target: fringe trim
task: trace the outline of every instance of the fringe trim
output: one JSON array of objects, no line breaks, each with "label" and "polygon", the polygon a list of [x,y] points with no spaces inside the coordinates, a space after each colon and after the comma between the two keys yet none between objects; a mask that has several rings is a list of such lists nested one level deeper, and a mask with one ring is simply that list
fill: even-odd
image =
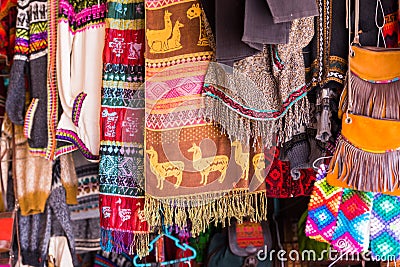
[{"label": "fringe trim", "polygon": [[384,119],[382,118],[400,120],[400,81],[388,83],[373,83],[363,80],[352,73],[350,76],[352,95],[352,112],[359,115],[367,116],[378,119]]},{"label": "fringe trim", "polygon": [[278,140],[278,143],[282,143],[288,141],[295,135],[302,125],[307,125],[310,121],[310,115],[309,113],[310,105],[307,97],[305,96],[295,102],[280,116],[275,119],[269,120],[258,120],[246,117],[238,113],[227,105],[222,103],[219,100],[209,96],[205,96],[205,108],[201,110],[200,116],[212,121],[216,126],[222,126],[222,132],[228,135],[231,140],[238,140],[244,143],[249,143],[251,138],[254,140],[253,145],[254,146],[257,139],[261,136],[262,145],[269,148],[275,144],[275,140]]},{"label": "fringe trim", "polygon": [[177,197],[165,199],[158,199],[146,194],[145,199],[145,216],[146,220],[152,228],[162,227],[162,216],[164,225],[176,225],[181,228],[187,227],[188,220],[191,220],[191,232],[193,237],[198,236],[201,232],[205,232],[211,222],[215,224],[222,223],[223,226],[230,225],[230,218],[236,218],[239,223],[246,217],[252,221],[259,222],[267,219],[267,197],[264,191],[250,192],[247,190],[235,190],[235,191],[223,193],[223,192]]},{"label": "fringe trim", "polygon": [[338,168],[338,180],[345,182],[351,187],[359,191],[380,192],[394,191],[394,190],[399,189],[400,171],[400,150],[383,153],[373,153],[364,151],[354,146],[341,135],[338,140],[336,151],[331,161],[328,172],[332,174],[334,168]]},{"label": "fringe trim", "polygon": [[149,237],[149,233],[136,233],[105,229],[101,228],[101,239],[100,243],[101,249],[107,252],[115,252],[119,254],[124,253],[131,255],[137,254],[141,258],[149,254],[149,244],[150,242]]}]

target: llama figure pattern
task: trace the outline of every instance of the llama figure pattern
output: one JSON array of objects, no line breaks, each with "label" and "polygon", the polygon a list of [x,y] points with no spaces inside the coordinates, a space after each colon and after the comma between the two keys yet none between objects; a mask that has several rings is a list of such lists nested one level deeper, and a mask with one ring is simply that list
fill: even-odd
[{"label": "llama figure pattern", "polygon": [[171,14],[167,9],[164,14],[164,29],[147,29],[146,34],[147,41],[150,48],[150,53],[165,53],[175,51],[180,49],[183,47],[181,43],[181,34],[180,29],[185,26],[178,20],[175,21],[174,26],[171,20],[172,12]]}]

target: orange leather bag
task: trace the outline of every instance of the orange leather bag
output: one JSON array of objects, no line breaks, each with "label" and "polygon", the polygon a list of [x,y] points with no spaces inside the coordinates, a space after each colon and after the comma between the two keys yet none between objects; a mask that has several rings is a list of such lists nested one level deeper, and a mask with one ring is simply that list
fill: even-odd
[{"label": "orange leather bag", "polygon": [[358,26],[359,0],[355,0],[355,38],[350,47],[348,64],[349,64],[347,87],[342,95],[340,104],[342,111],[342,132],[338,142],[337,147],[329,167],[326,179],[331,186],[336,186],[364,191],[379,192],[394,195],[400,195],[400,79],[400,48],[365,47],[358,43]]}]

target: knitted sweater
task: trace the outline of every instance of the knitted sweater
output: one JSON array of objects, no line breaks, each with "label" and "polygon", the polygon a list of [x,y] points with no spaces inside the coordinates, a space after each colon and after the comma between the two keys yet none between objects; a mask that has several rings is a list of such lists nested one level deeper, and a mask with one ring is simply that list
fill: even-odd
[{"label": "knitted sweater", "polygon": [[58,126],[56,138],[70,148],[63,151],[63,153],[79,149],[87,159],[96,161],[98,158],[100,142],[100,130],[99,126],[102,76],[102,55],[105,37],[105,19],[106,7],[104,3],[90,0],[71,1],[65,0],[61,0],[59,4],[57,46],[57,77],[59,94],[63,110]]},{"label": "knitted sweater", "polygon": [[[52,148],[48,147],[55,144],[48,141],[52,134],[48,129],[48,119],[53,116],[54,109],[49,112],[48,104],[53,105],[57,105],[57,100],[51,97],[47,89],[47,25],[48,21],[47,10],[47,1],[43,0],[19,0],[16,30],[15,52],[14,59],[10,75],[10,83],[6,103],[6,110],[12,122],[18,125],[24,124],[24,134],[29,140],[29,146],[34,153],[43,155]],[[28,83],[31,99],[31,103],[25,113],[26,75],[28,75]]]}]

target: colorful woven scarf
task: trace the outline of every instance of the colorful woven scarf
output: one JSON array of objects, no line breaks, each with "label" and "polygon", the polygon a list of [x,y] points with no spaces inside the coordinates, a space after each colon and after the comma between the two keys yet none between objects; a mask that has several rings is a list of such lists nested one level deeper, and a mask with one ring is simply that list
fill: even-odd
[{"label": "colorful woven scarf", "polygon": [[[213,39],[199,1],[163,1],[146,1],[146,154],[145,158],[146,178],[146,201],[145,210],[146,218],[151,226],[159,226],[163,220],[166,225],[176,225],[181,229],[187,227],[188,219],[192,222],[191,234],[195,236],[206,229],[211,221],[226,223],[225,218],[236,217],[240,220],[244,216],[251,216],[255,221],[266,217],[266,196],[260,187],[265,177],[265,168],[264,155],[260,147],[250,150],[249,142],[232,142],[211,122],[207,122],[198,114],[203,114],[204,99],[201,95],[205,75],[213,56]],[[249,187],[256,191],[249,193]]]},{"label": "colorful woven scarf", "polygon": [[100,218],[102,235],[101,244],[103,250],[131,254],[136,252],[140,255],[147,254],[148,236],[148,227],[143,217],[144,202],[143,143],[144,101],[144,65],[144,2],[139,0],[109,0],[106,22],[106,40],[103,59],[104,63],[101,116],[101,138],[99,180],[100,178]]}]

